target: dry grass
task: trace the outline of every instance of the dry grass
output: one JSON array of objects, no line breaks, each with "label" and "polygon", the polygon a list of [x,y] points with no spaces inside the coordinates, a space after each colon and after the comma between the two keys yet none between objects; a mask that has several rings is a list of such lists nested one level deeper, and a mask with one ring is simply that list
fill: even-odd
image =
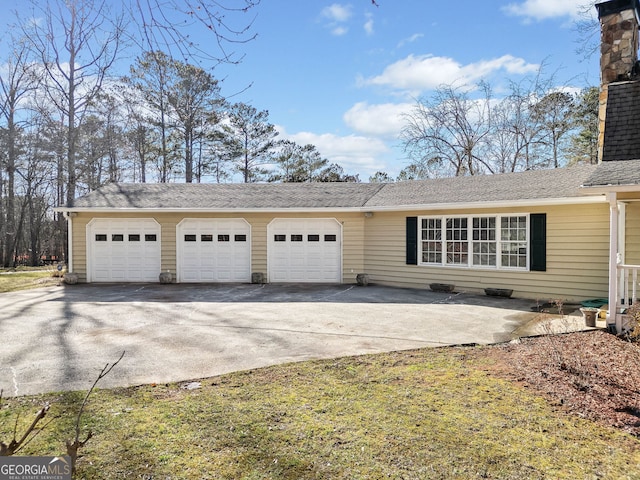
[{"label": "dry grass", "polygon": [[[91,399],[85,428],[95,432],[78,462],[78,478],[95,479],[366,479],[460,479],[479,478],[512,479],[640,478],[640,442],[631,435],[560,411],[541,395],[491,373],[494,366],[493,347],[434,349],[291,364],[238,373],[204,380],[200,389],[187,390],[176,384],[98,391]],[[73,410],[79,404],[81,393],[12,399],[0,412],[0,440],[11,434],[17,412],[24,424],[45,399],[53,402],[50,415],[58,417],[27,448],[22,454],[62,454],[64,439],[72,436]]]},{"label": "dry grass", "polygon": [[15,291],[41,287],[51,285],[58,285],[61,279],[57,270],[49,268],[47,269],[8,271],[0,271],[0,293],[12,292]]}]

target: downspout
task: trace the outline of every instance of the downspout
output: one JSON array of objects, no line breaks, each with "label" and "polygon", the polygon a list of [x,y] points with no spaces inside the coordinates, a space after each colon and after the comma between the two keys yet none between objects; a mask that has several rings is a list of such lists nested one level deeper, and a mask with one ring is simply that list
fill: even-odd
[{"label": "downspout", "polygon": [[609,331],[615,329],[615,333],[622,333],[622,321],[619,315],[617,315],[618,283],[618,271],[617,267],[619,259],[618,250],[618,230],[619,212],[616,192],[609,192],[608,195],[610,210],[609,269],[609,283],[608,298],[609,312],[607,320],[607,327]]}]

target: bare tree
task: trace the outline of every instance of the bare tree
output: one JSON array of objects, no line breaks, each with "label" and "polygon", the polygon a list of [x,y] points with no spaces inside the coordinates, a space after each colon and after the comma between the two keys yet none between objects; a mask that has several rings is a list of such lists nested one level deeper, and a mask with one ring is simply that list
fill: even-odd
[{"label": "bare tree", "polygon": [[4,122],[5,133],[3,145],[5,153],[4,168],[6,172],[6,182],[4,187],[6,194],[2,229],[4,234],[4,257],[1,261],[5,267],[11,265],[15,256],[18,234],[16,227],[16,201],[15,197],[17,165],[20,147],[20,110],[26,107],[26,98],[37,86],[37,77],[33,65],[29,60],[27,45],[22,41],[13,41],[12,50],[4,69],[4,74],[0,76],[0,113]]},{"label": "bare tree", "polygon": [[421,164],[429,176],[450,176],[473,175],[489,172],[494,174],[494,167],[488,163],[484,154],[491,131],[491,89],[484,82],[481,86],[482,97],[475,99],[470,98],[468,87],[440,86],[430,99],[419,99],[413,111],[406,115],[406,124],[401,134],[405,150],[415,163]]},{"label": "bare tree", "polygon": [[600,45],[600,25],[595,15],[595,4],[602,0],[586,0],[579,9],[578,19],[574,22],[574,29],[578,35],[576,53],[586,60],[590,58],[593,54],[598,52]]},{"label": "bare tree", "polygon": [[23,20],[21,24],[24,35],[41,63],[47,78],[44,87],[48,100],[54,105],[64,119],[67,131],[66,160],[66,203],[71,205],[76,195],[77,179],[76,161],[77,157],[77,129],[81,124],[91,103],[100,92],[121,49],[125,25],[122,13],[110,11],[109,2],[92,0],[59,0],[48,2],[43,6],[34,0],[34,8],[42,18],[42,22]]},{"label": "bare tree", "polygon": [[[164,50],[174,57],[193,63],[204,61],[219,63],[238,63],[244,57],[233,50],[236,45],[247,43],[255,39],[257,34],[251,32],[255,17],[252,13],[262,0],[127,0],[125,4],[130,18],[137,27],[135,41],[142,50],[149,51]],[[194,42],[194,31],[209,32],[218,48],[212,48],[209,41],[204,45]]]}]

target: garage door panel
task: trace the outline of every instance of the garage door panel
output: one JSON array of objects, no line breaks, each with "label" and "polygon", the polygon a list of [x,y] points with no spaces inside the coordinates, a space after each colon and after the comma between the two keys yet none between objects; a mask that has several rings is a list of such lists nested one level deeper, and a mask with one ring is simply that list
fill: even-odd
[{"label": "garage door panel", "polygon": [[[184,219],[177,228],[178,236],[178,278],[180,282],[250,282],[250,225],[242,219]],[[192,241],[186,241],[187,234]]]},{"label": "garage door panel", "polygon": [[111,219],[94,219],[87,227],[87,236],[89,253],[88,258],[88,266],[89,280],[93,282],[156,282],[161,269],[160,234],[160,227],[154,219],[146,219],[117,220]]},{"label": "garage door panel", "polygon": [[334,219],[275,219],[268,226],[268,246],[269,280],[273,282],[296,282],[339,283],[341,279],[341,225]]}]

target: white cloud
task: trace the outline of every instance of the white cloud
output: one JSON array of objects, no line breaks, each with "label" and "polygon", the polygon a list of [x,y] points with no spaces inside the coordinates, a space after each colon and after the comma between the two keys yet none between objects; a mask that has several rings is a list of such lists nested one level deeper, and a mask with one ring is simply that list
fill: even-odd
[{"label": "white cloud", "polygon": [[348,29],[347,27],[339,26],[335,26],[331,31],[332,35],[337,36],[342,36],[348,33]]},{"label": "white cloud", "polygon": [[413,103],[390,103],[371,105],[366,102],[358,102],[344,114],[343,118],[347,126],[360,133],[365,135],[391,139],[396,139],[404,126],[405,121],[403,116],[411,111],[414,105]]},{"label": "white cloud", "polygon": [[301,145],[314,144],[323,157],[328,159],[330,163],[336,163],[343,167],[346,173],[359,173],[363,176],[372,174],[385,168],[385,163],[380,158],[390,153],[389,149],[382,140],[374,138],[356,135],[340,136],[328,133],[320,134],[309,132],[301,132],[294,134],[288,134],[282,126],[276,127],[280,133],[280,138],[289,139]]},{"label": "white cloud", "polygon": [[373,35],[374,31],[374,21],[372,16],[369,12],[366,16],[366,21],[364,25],[364,29],[367,35]]},{"label": "white cloud", "polygon": [[518,3],[512,3],[504,7],[503,10],[510,15],[521,16],[530,19],[541,20],[550,18],[565,17],[578,18],[581,12],[585,10],[585,5],[593,6],[593,2],[589,2],[586,0],[525,0],[524,2]]},{"label": "white cloud", "polygon": [[414,42],[423,37],[424,37],[424,34],[419,33],[415,33],[417,34],[414,34],[409,37],[402,40],[398,43],[397,48],[400,48],[407,44],[409,44]]},{"label": "white cloud", "polygon": [[386,67],[382,74],[365,80],[364,85],[384,86],[418,93],[424,90],[433,89],[444,84],[472,84],[491,74],[501,70],[511,74],[524,74],[534,72],[539,69],[539,65],[528,63],[522,59],[507,55],[491,60],[484,60],[467,65],[463,65],[449,57],[438,57],[430,55],[409,56]]},{"label": "white cloud", "polygon": [[332,4],[322,10],[321,15],[325,18],[333,22],[346,22],[351,18],[352,14],[351,6],[349,5]]},{"label": "white cloud", "polygon": [[325,21],[325,27],[329,29],[334,36],[343,36],[348,32],[348,28],[345,24],[352,16],[352,9],[350,5],[342,5],[336,3],[324,8],[321,12],[321,16]]}]

